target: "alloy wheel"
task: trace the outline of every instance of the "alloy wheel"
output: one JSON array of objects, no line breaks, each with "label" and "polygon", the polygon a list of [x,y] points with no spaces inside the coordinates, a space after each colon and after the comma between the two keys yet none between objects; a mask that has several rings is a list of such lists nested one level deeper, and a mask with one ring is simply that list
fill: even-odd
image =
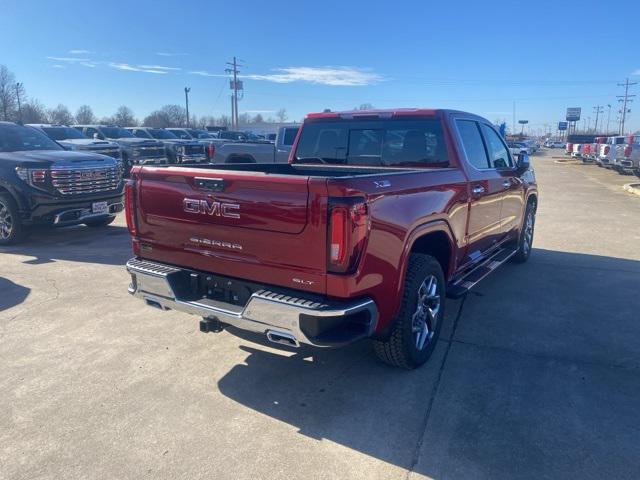
[{"label": "alloy wheel", "polygon": [[534,227],[535,219],[534,214],[532,208],[528,213],[525,222],[524,234],[523,243],[523,250],[525,254],[528,254],[532,246]]},{"label": "alloy wheel", "polygon": [[423,281],[418,290],[416,310],[412,316],[412,331],[415,345],[418,350],[423,350],[435,333],[437,323],[439,320],[439,315],[441,304],[441,298],[438,286],[438,282],[436,276],[430,275]]},{"label": "alloy wheel", "polygon": [[13,220],[8,208],[4,203],[0,202],[0,239],[7,240],[11,236],[13,229]]}]

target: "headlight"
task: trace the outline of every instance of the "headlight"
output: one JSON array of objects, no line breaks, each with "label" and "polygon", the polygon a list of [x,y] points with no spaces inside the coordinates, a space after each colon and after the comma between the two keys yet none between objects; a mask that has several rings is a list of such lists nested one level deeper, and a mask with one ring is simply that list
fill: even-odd
[{"label": "headlight", "polygon": [[46,190],[48,182],[49,172],[47,169],[29,169],[20,167],[16,167],[15,170],[17,175],[21,180],[35,188]]}]

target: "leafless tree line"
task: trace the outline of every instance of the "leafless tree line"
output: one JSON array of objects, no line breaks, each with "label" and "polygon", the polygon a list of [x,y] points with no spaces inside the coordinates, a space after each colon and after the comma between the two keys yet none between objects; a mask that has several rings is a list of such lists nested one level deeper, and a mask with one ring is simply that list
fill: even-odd
[{"label": "leafless tree line", "polygon": [[[0,120],[27,123],[46,123],[70,125],[75,124],[85,125],[94,124],[115,124],[121,126],[145,126],[161,128],[187,126],[187,117],[185,107],[178,105],[166,105],[152,112],[140,121],[129,107],[121,105],[112,116],[97,118],[89,104],[80,106],[74,115],[64,104],[59,104],[53,108],[47,108],[39,100],[28,97],[22,83],[17,82],[14,74],[5,65],[0,65]],[[265,118],[259,113],[253,116],[245,113],[239,115],[239,123],[243,125],[282,122],[287,121],[287,114],[285,109],[281,109],[276,113],[275,118]],[[226,115],[216,116],[204,116],[198,117],[190,114],[188,124],[192,127],[198,127],[202,128],[207,125],[231,126],[231,117]]]}]

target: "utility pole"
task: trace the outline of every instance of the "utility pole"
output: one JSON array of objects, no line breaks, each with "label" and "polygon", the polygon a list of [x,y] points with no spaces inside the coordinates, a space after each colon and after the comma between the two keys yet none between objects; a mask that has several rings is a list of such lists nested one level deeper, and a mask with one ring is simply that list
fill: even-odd
[{"label": "utility pole", "polygon": [[514,99],[513,104],[513,121],[512,126],[513,124],[512,134],[515,135],[516,133],[516,103]]},{"label": "utility pole", "polygon": [[609,131],[610,123],[611,104],[607,104],[608,110],[607,121],[607,125],[605,133],[606,134],[608,135]]},{"label": "utility pole", "polygon": [[594,131],[597,135],[598,131],[598,123],[599,115],[600,113],[604,113],[604,110],[602,106],[598,105],[599,106],[594,106],[593,108],[596,115],[595,120]]},{"label": "utility pole", "polygon": [[22,88],[23,84],[19,82],[15,85],[16,90],[16,94],[18,106],[18,123],[22,124],[22,113],[21,109],[20,92]]},{"label": "utility pole", "polygon": [[189,111],[189,99],[188,95],[190,91],[190,87],[185,87],[184,90],[185,94],[186,114],[186,124],[187,128],[190,128]]},{"label": "utility pole", "polygon": [[244,66],[239,64],[237,59],[234,55],[232,62],[226,62],[231,68],[224,69],[226,70],[224,71],[233,75],[233,79],[230,86],[232,91],[233,91],[231,100],[232,102],[232,128],[237,131],[238,127],[238,91],[243,90],[243,86],[241,81],[238,81],[238,76],[239,72],[238,67]]},{"label": "utility pole", "polygon": [[636,95],[629,95],[628,90],[629,86],[636,85],[638,82],[630,83],[627,77],[624,84],[618,84],[618,86],[625,86],[625,91],[624,95],[618,96],[619,102],[623,102],[622,110],[621,123],[619,135],[624,135],[624,131],[627,109],[627,104],[633,100],[629,100]]}]

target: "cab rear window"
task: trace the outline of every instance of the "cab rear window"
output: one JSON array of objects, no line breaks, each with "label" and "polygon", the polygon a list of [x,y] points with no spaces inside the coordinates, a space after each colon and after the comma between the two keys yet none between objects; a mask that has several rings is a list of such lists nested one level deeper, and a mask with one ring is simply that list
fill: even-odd
[{"label": "cab rear window", "polygon": [[450,165],[441,120],[435,119],[395,119],[361,120],[327,119],[306,122],[302,128],[294,159],[295,163],[320,163],[345,165],[411,167],[438,167]]}]

